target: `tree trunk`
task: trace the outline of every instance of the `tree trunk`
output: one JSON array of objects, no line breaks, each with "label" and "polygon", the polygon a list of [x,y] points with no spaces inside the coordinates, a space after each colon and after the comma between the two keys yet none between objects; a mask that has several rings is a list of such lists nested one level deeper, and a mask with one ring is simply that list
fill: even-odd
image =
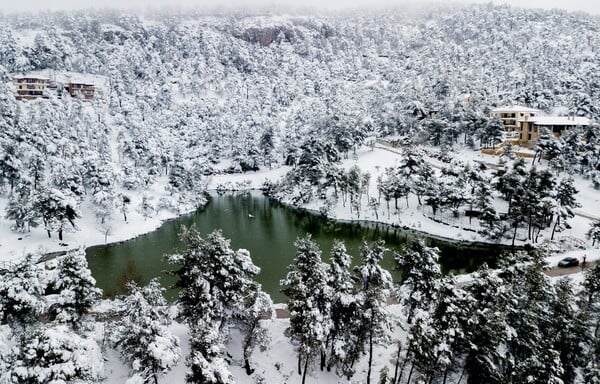
[{"label": "tree trunk", "polygon": [[50,230],[47,230],[48,237],[51,238],[51,234]]},{"label": "tree trunk", "polygon": [[399,374],[398,380],[398,384],[402,383],[401,382],[406,365],[408,362],[408,357],[410,354],[411,349],[409,347],[406,352],[405,358],[402,364]]},{"label": "tree trunk", "polygon": [[372,368],[373,350],[373,340],[372,323],[372,319],[371,321],[371,328],[370,326],[371,331],[369,333],[369,355],[368,368],[367,379],[366,384],[370,384],[370,377]]},{"label": "tree trunk", "polygon": [[244,368],[247,375],[249,376],[253,374],[255,370],[250,367],[249,358],[245,357],[244,358]]},{"label": "tree trunk", "polygon": [[415,365],[413,363],[409,372],[409,377],[408,375],[407,383],[410,383],[410,379],[411,380]]},{"label": "tree trunk", "polygon": [[457,383],[458,384],[460,384],[463,378],[465,371],[465,369],[464,366],[461,372],[461,374]]},{"label": "tree trunk", "polygon": [[304,370],[302,378],[302,384],[305,384],[306,377],[307,373],[308,363],[308,359],[307,357],[304,366]]},{"label": "tree trunk", "polygon": [[396,384],[398,379],[399,368],[400,362],[401,349],[401,344],[402,343],[398,342],[398,350],[396,358],[394,373],[394,377],[392,381],[392,384]]},{"label": "tree trunk", "polygon": [[554,237],[556,229],[559,224],[560,220],[560,214],[559,216],[558,214],[557,219],[554,226],[553,227],[552,233],[551,236],[551,240],[554,240]]},{"label": "tree trunk", "polygon": [[301,354],[299,351],[297,363],[298,374],[300,375],[302,374],[301,363]]},{"label": "tree trunk", "polygon": [[443,380],[442,384],[446,384],[447,376],[449,371],[447,368],[444,373]]},{"label": "tree trunk", "polygon": [[63,231],[62,226],[60,229],[59,227],[58,234],[59,240],[62,241],[63,239]]}]

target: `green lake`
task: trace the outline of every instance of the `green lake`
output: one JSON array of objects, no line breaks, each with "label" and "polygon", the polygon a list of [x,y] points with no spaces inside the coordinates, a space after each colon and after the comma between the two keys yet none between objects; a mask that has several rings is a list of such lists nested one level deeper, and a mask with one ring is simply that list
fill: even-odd
[{"label": "green lake", "polygon": [[[386,224],[362,223],[348,223],[329,220],[315,214],[287,207],[255,193],[242,193],[238,194],[211,195],[209,203],[197,212],[166,222],[155,231],[121,243],[87,248],[87,260],[98,285],[108,295],[122,293],[125,281],[133,279],[144,285],[153,277],[160,277],[163,286],[168,287],[174,282],[174,277],[165,273],[171,266],[164,261],[163,256],[184,249],[178,237],[182,227],[194,224],[201,233],[206,234],[216,229],[221,229],[225,237],[230,239],[233,249],[244,248],[250,250],[253,261],[262,269],[257,279],[276,302],[285,302],[285,296],[279,292],[279,281],[285,277],[288,265],[292,263],[295,253],[294,241],[308,233],[321,246],[324,261],[328,259],[328,254],[335,239],[344,241],[349,253],[357,260],[361,243],[384,239],[390,251],[400,251],[403,244],[413,236],[422,236],[429,245],[438,247],[441,252],[440,261],[444,272],[462,273],[472,271],[484,262],[494,266],[502,247],[451,242],[429,237]],[[388,252],[383,264],[390,270],[394,267],[392,252]],[[167,290],[167,297],[171,299],[176,295],[172,290]]]}]

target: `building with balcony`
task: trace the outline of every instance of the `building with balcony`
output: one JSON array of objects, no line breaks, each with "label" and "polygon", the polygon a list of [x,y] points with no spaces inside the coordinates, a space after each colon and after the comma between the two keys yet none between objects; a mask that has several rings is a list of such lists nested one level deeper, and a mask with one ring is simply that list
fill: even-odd
[{"label": "building with balcony", "polygon": [[60,98],[67,94],[74,98],[77,98],[88,101],[93,100],[96,94],[97,90],[94,79],[99,77],[84,74],[61,72],[50,70],[42,70],[24,74],[12,75],[12,82],[16,89],[17,99],[22,100],[32,100],[40,97],[47,98],[53,95]]},{"label": "building with balcony", "polygon": [[52,85],[50,79],[46,77],[33,75],[16,75],[12,77],[12,82],[16,89],[17,94],[16,98],[20,100],[24,99],[29,100],[36,99],[40,97],[48,97],[47,89]]},{"label": "building with balcony", "polygon": [[95,92],[95,88],[94,84],[85,83],[79,82],[70,82],[64,85],[65,90],[69,93],[71,97],[78,98],[85,100],[93,100]]},{"label": "building with balcony", "polygon": [[589,125],[589,119],[572,115],[568,116],[544,116],[540,110],[519,106],[509,106],[492,109],[490,112],[490,117],[497,117],[501,119],[506,129],[505,140],[517,145],[528,147],[532,147],[544,128],[548,129],[555,137],[559,137],[565,132],[577,127],[583,127]]}]

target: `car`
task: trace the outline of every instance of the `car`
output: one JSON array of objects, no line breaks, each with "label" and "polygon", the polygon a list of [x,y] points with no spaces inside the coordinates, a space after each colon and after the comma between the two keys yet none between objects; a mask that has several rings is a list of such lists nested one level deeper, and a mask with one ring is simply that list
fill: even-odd
[{"label": "car", "polygon": [[564,258],[558,262],[558,267],[565,267],[563,268],[577,266],[579,265],[579,261],[577,258],[573,257],[566,257]]}]

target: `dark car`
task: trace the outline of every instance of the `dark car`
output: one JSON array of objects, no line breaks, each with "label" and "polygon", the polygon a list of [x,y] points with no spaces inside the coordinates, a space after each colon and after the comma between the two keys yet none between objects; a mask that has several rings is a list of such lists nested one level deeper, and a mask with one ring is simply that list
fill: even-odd
[{"label": "dark car", "polygon": [[579,261],[577,258],[573,257],[566,257],[559,261],[558,264],[559,267],[570,267],[577,266],[579,265]]}]

